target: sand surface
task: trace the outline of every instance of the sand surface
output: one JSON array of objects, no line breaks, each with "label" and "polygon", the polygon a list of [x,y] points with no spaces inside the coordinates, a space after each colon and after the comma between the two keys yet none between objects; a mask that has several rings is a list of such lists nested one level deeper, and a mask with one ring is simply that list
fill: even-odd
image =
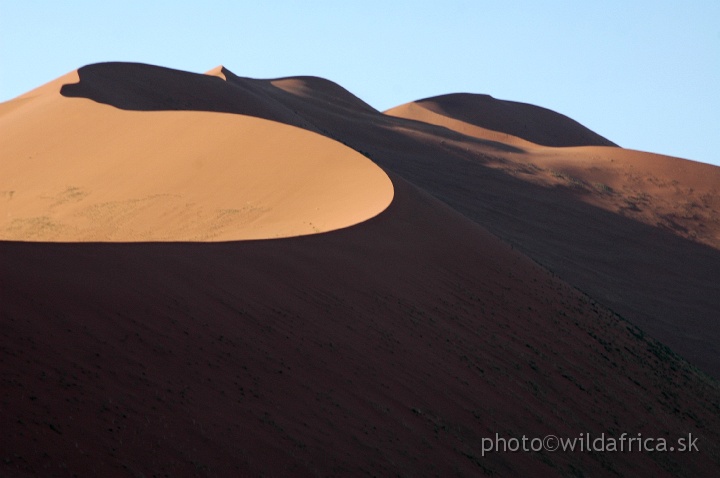
[{"label": "sand surface", "polygon": [[[720,377],[720,296],[713,291],[720,269],[720,167],[679,158],[607,146],[546,147],[501,132],[484,129],[410,103],[390,112],[417,121],[404,133],[428,145],[421,167],[393,162],[393,168],[518,247],[540,263],[674,348],[710,374]],[[428,123],[443,129],[429,129]],[[508,145],[504,151],[498,144]]]},{"label": "sand surface", "polygon": [[312,132],[255,117],[198,111],[126,111],[86,99],[61,97],[54,84],[3,105],[0,114],[0,150],[4,151],[0,167],[0,239],[42,241],[214,241],[274,238],[317,233],[349,226],[375,216],[387,207],[393,196],[392,184],[384,172],[360,153]]},{"label": "sand surface", "polygon": [[555,147],[590,145],[603,146],[617,146],[617,145],[568,117],[548,109],[524,103],[496,99],[488,95],[478,94],[456,93],[421,100],[389,110],[385,113],[395,116],[407,116],[406,108],[412,107],[411,115],[434,113],[440,116],[451,119],[459,124],[463,123],[489,130],[508,134],[541,145]]},{"label": "sand surface", "polygon": [[[0,476],[716,476],[720,471],[720,384],[720,368],[718,192],[718,168],[676,158],[621,149],[567,117],[526,105],[483,98],[458,105],[457,96],[424,100],[382,114],[337,84],[314,76],[260,80],[239,77],[221,66],[201,75],[141,64],[110,63],[87,66],[0,106],[0,159],[4,229],[25,236],[0,241]],[[596,436],[697,437],[698,453],[482,452],[483,438]],[[490,129],[484,103],[502,109],[502,122]],[[17,223],[5,219],[8,213],[54,220]],[[517,127],[529,119],[548,121],[528,134]],[[241,208],[242,200],[274,205],[260,211]],[[284,231],[289,236],[275,240],[236,240],[269,237]],[[533,142],[539,137],[563,143],[562,147]]]},{"label": "sand surface", "polygon": [[[671,476],[678,467],[703,477],[717,469],[720,418],[712,406],[720,397],[720,387],[667,349],[461,215],[395,176],[396,198],[386,212],[357,226],[325,234],[268,241],[213,243],[0,243],[3,272],[0,276],[3,402],[13,412],[0,414],[2,469],[14,476],[65,475],[80,471],[95,475],[153,474],[227,476],[283,475],[292,476],[391,474],[432,475],[562,476],[573,470],[602,477],[608,465],[627,475]],[[482,437],[526,435],[530,436],[617,433],[627,430],[647,436],[697,435],[704,451],[696,454],[497,453],[481,456]]]}]

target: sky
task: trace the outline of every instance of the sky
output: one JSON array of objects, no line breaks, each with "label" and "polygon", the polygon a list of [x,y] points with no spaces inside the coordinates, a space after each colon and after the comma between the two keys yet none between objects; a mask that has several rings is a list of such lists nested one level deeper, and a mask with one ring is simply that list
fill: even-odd
[{"label": "sky", "polygon": [[0,103],[87,64],[106,61],[134,61],[201,73],[221,64],[240,76],[259,78],[311,75],[333,80],[380,111],[411,101],[454,92],[483,93],[497,98],[534,104],[565,114],[621,146],[720,165],[720,1],[611,0],[588,2],[571,0],[437,1],[272,1],[102,1],[0,0]]}]

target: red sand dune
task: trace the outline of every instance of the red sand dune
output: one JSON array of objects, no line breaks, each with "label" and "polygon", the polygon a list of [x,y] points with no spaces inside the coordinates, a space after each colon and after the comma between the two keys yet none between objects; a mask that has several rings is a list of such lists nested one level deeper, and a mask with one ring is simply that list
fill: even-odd
[{"label": "red sand dune", "polygon": [[[338,147],[339,160],[366,160],[314,133],[324,134],[372,158],[392,179],[392,203],[375,217],[326,233],[272,240],[193,242],[159,222],[160,242],[64,242],[4,240],[0,244],[0,474],[11,476],[388,476],[714,476],[720,469],[720,384],[611,310],[621,310],[628,320],[656,325],[652,335],[675,332],[677,350],[697,345],[693,361],[712,371],[718,364],[711,319],[719,298],[710,293],[720,252],[714,244],[715,170],[674,158],[657,157],[612,147],[548,148],[499,137],[476,137],[416,119],[382,115],[330,81],[306,77],[268,81],[243,79],[221,69],[202,76],[145,65],[115,64],[84,66],[77,74],[0,106],[0,120],[27,133],[35,123],[21,121],[48,106],[43,94],[73,106],[80,122],[91,110],[98,121],[136,114],[152,128],[171,113],[192,123],[186,134],[207,149],[205,123],[220,116],[242,130],[254,116],[310,129],[297,135],[298,147]],[[700,451],[690,453],[482,452],[483,437],[621,435],[675,439],[693,433]],[[652,223],[673,205],[674,189],[690,188],[703,199],[698,218],[684,218],[685,230]],[[281,140],[288,127],[270,122],[266,134],[247,139],[249,149]],[[49,180],[15,165],[10,171],[27,183]],[[631,210],[613,209],[641,191],[648,195]],[[227,149],[238,140],[231,132],[211,137]],[[358,181],[359,192],[387,192],[364,181]],[[686,312],[683,317],[656,314],[667,307]],[[4,148],[0,168],[18,160]],[[172,164],[162,144],[154,160]],[[364,201],[357,198],[344,206],[354,212]],[[25,207],[49,207],[42,196]],[[38,140],[33,146],[51,149],[52,143]]]},{"label": "red sand dune", "polygon": [[414,113],[419,110],[423,114],[434,114],[480,128],[517,137],[540,145],[557,147],[589,145],[606,146],[618,146],[566,116],[544,108],[523,103],[495,99],[488,95],[455,93],[421,100],[389,110],[386,113],[394,116],[407,117],[407,109],[412,108]]},{"label": "red sand dune", "polygon": [[[589,146],[558,148],[545,147],[510,138],[507,143],[517,149],[501,152],[471,142],[446,138],[441,130],[434,139],[418,131],[410,134],[437,148],[427,150],[427,165],[422,170],[398,163],[395,171],[406,175],[463,213],[486,226],[494,233],[521,248],[537,261],[666,343],[715,377],[720,376],[720,296],[715,289],[720,277],[720,167],[682,159],[613,147]],[[497,132],[489,135],[481,129],[469,130],[424,114],[419,118],[485,140],[498,140]],[[407,114],[418,109],[403,108]]]},{"label": "red sand dune", "polygon": [[0,112],[0,148],[6,158],[0,164],[0,190],[8,198],[0,203],[0,238],[14,240],[55,241],[84,241],[229,240],[271,238],[316,233],[353,225],[381,212],[392,201],[392,184],[385,173],[365,157],[351,149],[306,130],[248,116],[196,111],[126,111],[81,98],[66,98],[57,91],[42,88],[9,103]]}]

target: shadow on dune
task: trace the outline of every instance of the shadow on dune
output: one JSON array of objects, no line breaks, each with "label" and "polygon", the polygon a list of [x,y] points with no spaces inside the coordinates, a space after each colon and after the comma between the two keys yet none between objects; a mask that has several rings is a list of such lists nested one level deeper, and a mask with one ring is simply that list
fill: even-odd
[{"label": "shadow on dune", "polygon": [[540,187],[483,164],[482,156],[446,142],[453,141],[486,147],[489,155],[523,151],[511,146],[471,138],[444,128],[415,121],[392,117],[372,111],[352,95],[336,85],[330,89],[335,97],[348,93],[342,102],[327,102],[326,93],[295,94],[272,85],[271,81],[240,78],[228,72],[229,80],[141,64],[107,63],[80,68],[80,83],[62,86],[62,94],[71,97],[83,97],[124,109],[146,110],[181,109],[225,112],[255,116],[309,129],[341,142],[369,157],[379,165],[413,183],[523,251],[539,263],[668,344],[710,374],[720,377],[720,296],[713,289],[720,280],[720,251],[679,237],[667,230],[647,225],[584,203],[567,190]]},{"label": "shadow on dune", "polygon": [[[14,412],[0,415],[0,466],[20,476],[54,475],[92,468],[100,475],[145,474],[240,476],[395,475],[418,476],[429,470],[439,475],[462,474],[526,475],[602,474],[608,467],[631,476],[652,468],[655,476],[669,476],[679,468],[703,477],[717,470],[718,414],[711,408],[720,395],[714,383],[670,352],[473,223],[397,177],[397,197],[386,213],[352,228],[319,235],[278,240],[217,243],[0,243],[0,362],[3,366],[0,400]],[[482,438],[517,434],[575,436],[580,431],[598,433],[642,430],[645,435],[692,433],[700,438],[703,453],[650,454],[524,453],[480,455]]]},{"label": "shadow on dune", "polygon": [[[239,77],[223,67],[221,71],[227,79],[138,63],[111,63],[88,64],[78,70],[79,82],[62,86],[60,92],[65,97],[84,98],[121,109],[139,111],[202,111],[241,114],[284,123],[333,137],[333,131],[322,124],[329,119],[338,118],[339,122],[347,122],[349,117],[379,126],[399,125],[411,128],[427,130],[429,134],[439,131],[449,137],[505,152],[523,152],[523,150],[503,143],[465,136],[445,128],[407,119],[393,118],[380,113],[337,84],[321,78],[299,77],[274,80],[264,80]],[[299,83],[306,87],[302,93],[294,92],[287,83]],[[318,116],[325,117],[316,122]]]},{"label": "shadow on dune", "polygon": [[720,282],[720,250],[685,239],[664,228],[654,227],[585,203],[573,192],[563,188],[546,188],[523,181],[497,169],[485,167],[476,161],[468,161],[447,155],[441,164],[430,156],[418,166],[419,159],[389,155],[373,155],[380,165],[422,188],[516,247],[563,279],[587,293],[671,347],[707,373],[720,378],[720,296],[715,290]]},{"label": "shadow on dune", "polygon": [[495,131],[506,133],[540,145],[556,147],[575,146],[587,146],[591,145],[616,147],[617,145],[570,118],[559,113],[538,106],[517,102],[496,99],[489,95],[454,93],[420,100],[416,103],[432,111],[464,122]]},{"label": "shadow on dune", "polygon": [[62,85],[60,92],[64,97],[85,98],[121,109],[140,111],[159,111],[178,110],[232,113],[266,118],[311,129],[312,125],[305,123],[295,124],[299,118],[289,109],[272,101],[264,91],[267,87],[264,80],[245,79],[231,84],[219,77],[136,63],[95,63],[78,69],[79,83]]}]

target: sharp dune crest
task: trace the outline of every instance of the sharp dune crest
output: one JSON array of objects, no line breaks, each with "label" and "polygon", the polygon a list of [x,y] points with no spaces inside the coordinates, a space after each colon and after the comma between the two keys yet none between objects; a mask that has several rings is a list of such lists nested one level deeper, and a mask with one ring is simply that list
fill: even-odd
[{"label": "sharp dune crest", "polygon": [[219,65],[209,70],[203,74],[210,76],[215,76],[225,80],[227,79],[224,72],[225,68],[223,65]]}]

